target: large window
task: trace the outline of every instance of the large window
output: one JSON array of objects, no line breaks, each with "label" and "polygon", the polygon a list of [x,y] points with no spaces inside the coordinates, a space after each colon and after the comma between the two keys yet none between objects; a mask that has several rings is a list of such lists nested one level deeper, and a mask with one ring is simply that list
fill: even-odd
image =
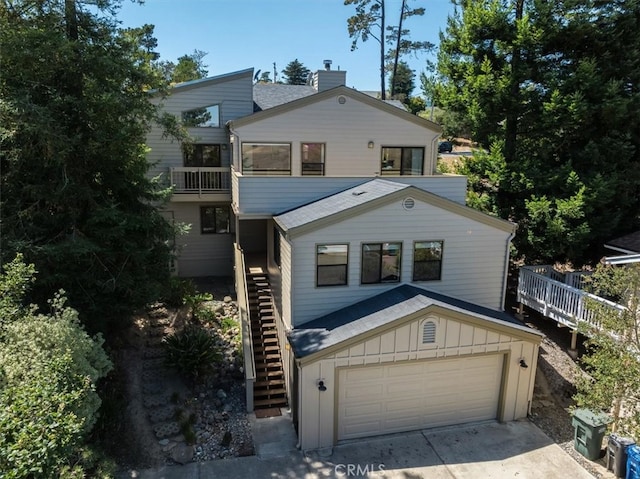
[{"label": "large window", "polygon": [[421,241],[414,243],[413,276],[413,281],[424,281],[441,280],[443,245],[443,241]]},{"label": "large window", "polygon": [[400,282],[401,255],[402,243],[398,242],[396,243],[371,243],[362,245],[362,255],[361,284],[367,284],[393,282]]},{"label": "large window", "polygon": [[316,282],[317,286],[326,286],[347,285],[348,257],[348,244],[332,244],[330,245],[317,245],[316,252],[317,277]]},{"label": "large window", "polygon": [[321,143],[302,143],[301,148],[302,167],[301,170],[303,175],[324,176],[325,149],[325,144]]},{"label": "large window", "polygon": [[291,171],[291,149],[290,144],[268,144],[242,143],[242,173],[245,175],[290,175]]},{"label": "large window", "polygon": [[200,206],[201,232],[203,234],[221,234],[230,232],[230,210],[228,206]]},{"label": "large window", "polygon": [[382,147],[381,175],[397,176],[402,175],[423,175],[424,153],[424,148],[406,147]]},{"label": "large window", "polygon": [[220,128],[220,112],[219,105],[210,105],[207,106],[182,112],[182,124],[186,127],[202,127],[206,128],[209,127]]},{"label": "large window", "polygon": [[184,166],[193,167],[221,167],[220,152],[220,144],[188,144],[183,146],[183,150]]}]

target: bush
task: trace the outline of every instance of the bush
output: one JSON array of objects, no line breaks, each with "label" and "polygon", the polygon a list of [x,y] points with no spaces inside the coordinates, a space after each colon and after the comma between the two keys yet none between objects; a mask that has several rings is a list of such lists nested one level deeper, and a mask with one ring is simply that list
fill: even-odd
[{"label": "bush", "polygon": [[166,291],[163,297],[164,302],[166,302],[168,306],[175,307],[179,307],[185,304],[185,298],[192,297],[197,294],[196,286],[192,280],[175,277],[171,277],[167,286]]},{"label": "bush", "polygon": [[[65,297],[61,292],[50,303],[52,312],[48,315],[39,314],[34,307],[22,307],[17,314],[7,313],[7,308],[0,308],[2,317],[0,335],[0,478],[46,478],[58,476],[71,457],[78,451],[96,421],[100,400],[95,390],[96,382],[107,374],[112,365],[103,349],[101,337],[91,338],[80,324],[77,311],[65,306]],[[29,275],[16,276],[14,272],[26,270],[15,265],[16,259],[0,278],[0,290],[5,290],[7,285],[12,284],[11,290],[26,293],[26,285],[32,280]],[[16,296],[13,305],[19,304],[21,298]],[[16,308],[8,308],[15,313]]]},{"label": "bush", "polygon": [[215,346],[213,338],[204,330],[196,327],[189,327],[181,332],[168,336],[165,340],[165,344],[167,352],[166,360],[167,366],[174,367],[191,378],[195,378],[207,372],[210,368],[221,360],[221,355]]}]

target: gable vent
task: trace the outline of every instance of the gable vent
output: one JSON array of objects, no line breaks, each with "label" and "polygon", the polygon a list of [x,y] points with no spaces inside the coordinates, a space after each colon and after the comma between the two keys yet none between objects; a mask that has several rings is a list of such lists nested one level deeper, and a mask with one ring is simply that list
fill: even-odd
[{"label": "gable vent", "polygon": [[428,321],[424,323],[423,328],[422,343],[425,344],[436,343],[436,324],[432,321]]},{"label": "gable vent", "polygon": [[403,207],[405,210],[409,210],[413,209],[415,205],[415,201],[413,198],[409,197],[408,197],[404,199],[402,203]]},{"label": "gable vent", "polygon": [[346,102],[347,101],[345,96],[341,95],[339,96],[338,97],[338,103],[341,104],[345,104]]}]

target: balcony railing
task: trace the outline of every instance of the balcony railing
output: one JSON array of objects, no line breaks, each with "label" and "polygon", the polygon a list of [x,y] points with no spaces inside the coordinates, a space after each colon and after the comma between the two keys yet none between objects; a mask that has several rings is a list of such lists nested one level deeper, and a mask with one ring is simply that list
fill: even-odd
[{"label": "balcony railing", "polygon": [[185,193],[196,194],[216,193],[229,192],[231,183],[229,167],[175,167],[170,169],[170,180],[176,194],[181,194]]}]

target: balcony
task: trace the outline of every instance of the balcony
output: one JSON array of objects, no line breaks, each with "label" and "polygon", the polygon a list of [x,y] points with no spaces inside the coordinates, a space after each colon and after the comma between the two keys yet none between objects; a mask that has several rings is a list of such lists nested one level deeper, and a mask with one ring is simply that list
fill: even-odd
[{"label": "balcony", "polygon": [[170,182],[173,187],[173,192],[172,201],[231,201],[231,179],[229,167],[174,167],[170,169]]}]

